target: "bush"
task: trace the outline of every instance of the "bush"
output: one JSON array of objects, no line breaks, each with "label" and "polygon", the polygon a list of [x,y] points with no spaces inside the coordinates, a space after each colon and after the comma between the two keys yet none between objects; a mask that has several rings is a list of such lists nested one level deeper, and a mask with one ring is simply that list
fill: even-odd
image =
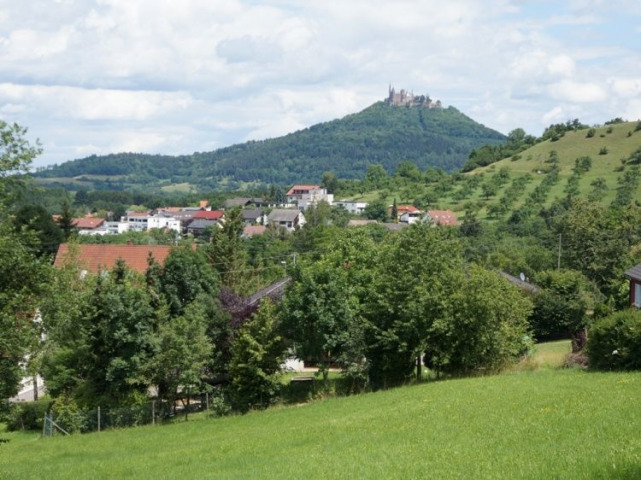
[{"label": "bush", "polygon": [[594,128],[590,128],[587,133],[586,136],[586,138],[591,138],[595,136],[596,130]]},{"label": "bush", "polygon": [[64,395],[62,395],[53,402],[51,409],[55,422],[62,428],[69,433],[78,433],[84,430],[87,419],[84,413],[79,408],[76,402]]},{"label": "bush", "polygon": [[641,310],[629,309],[614,314],[596,322],[590,330],[588,344],[588,357],[591,368],[605,370],[641,370]]},{"label": "bush", "polygon": [[607,146],[606,148],[605,146],[603,147],[599,150],[599,155],[606,155],[608,152]]},{"label": "bush", "polygon": [[44,397],[35,402],[21,403],[12,404],[6,419],[7,423],[7,427],[9,431],[26,430],[41,430],[45,413],[47,413],[51,405],[51,398]]}]

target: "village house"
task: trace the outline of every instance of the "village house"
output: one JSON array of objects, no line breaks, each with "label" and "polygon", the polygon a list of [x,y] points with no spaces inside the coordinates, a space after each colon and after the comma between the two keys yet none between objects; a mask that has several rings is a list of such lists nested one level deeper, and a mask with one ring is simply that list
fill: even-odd
[{"label": "village house", "polygon": [[631,307],[641,308],[641,264],[638,264],[626,271],[624,275],[629,279],[629,303]]},{"label": "village house", "polygon": [[350,214],[361,215],[364,213],[365,209],[369,204],[366,202],[359,202],[347,200],[343,199],[334,203],[335,206],[340,206],[346,209]]},{"label": "village house", "polygon": [[328,194],[326,189],[318,185],[293,185],[287,193],[287,197],[288,203],[297,205],[300,210],[305,210],[312,206],[317,205],[319,202],[324,201],[331,205],[333,204],[333,194]]},{"label": "village house", "polygon": [[[414,223],[423,216],[423,212],[419,209],[413,205],[408,205],[402,204],[396,206],[397,216],[397,221],[405,223]],[[388,215],[392,215],[392,207],[388,207]]]},{"label": "village house", "polygon": [[192,235],[196,237],[201,236],[209,229],[222,228],[222,226],[219,221],[210,219],[202,218],[198,218],[190,220],[186,227],[186,233]]},{"label": "village house", "polygon": [[283,228],[289,231],[292,231],[303,226],[306,222],[304,215],[301,211],[293,209],[275,209],[267,216],[267,223],[278,228]]},{"label": "village house", "polygon": [[265,225],[267,221],[267,216],[264,211],[256,209],[245,209],[241,211],[243,222],[247,225]]},{"label": "village house", "polygon": [[77,218],[72,220],[72,226],[77,230],[79,234],[89,234],[92,232],[101,228],[105,222],[105,219],[101,218],[93,217],[83,217],[81,218]]},{"label": "village house", "polygon": [[268,228],[264,225],[246,225],[243,230],[243,232],[241,235],[242,238],[252,238],[253,236],[260,235],[264,234]]},{"label": "village house", "polygon": [[164,213],[153,215],[148,211],[146,212],[129,212],[124,216],[122,217],[122,221],[129,225],[128,229],[131,231],[144,232],[153,229],[163,229],[172,230],[180,233],[181,229],[180,220],[174,217]]},{"label": "village house", "polygon": [[458,221],[456,215],[450,210],[428,210],[426,214],[425,219],[432,222],[436,225],[449,226],[454,226],[458,225]]}]

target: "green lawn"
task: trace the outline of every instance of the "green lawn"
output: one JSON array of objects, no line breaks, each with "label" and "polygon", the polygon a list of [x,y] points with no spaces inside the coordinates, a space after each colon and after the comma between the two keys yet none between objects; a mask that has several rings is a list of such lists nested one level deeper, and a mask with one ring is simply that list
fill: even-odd
[{"label": "green lawn", "polygon": [[[34,434],[1,434],[11,442],[0,445],[0,479],[176,479],[180,478],[253,479],[361,479],[366,478],[435,479],[641,479],[641,373],[588,373],[578,370],[541,369],[531,372],[429,383],[359,396],[329,399],[301,406],[285,407],[241,416],[216,419],[196,415],[187,423],[143,427],[68,437],[41,438]],[[552,358],[565,348],[561,342],[544,347]]]}]

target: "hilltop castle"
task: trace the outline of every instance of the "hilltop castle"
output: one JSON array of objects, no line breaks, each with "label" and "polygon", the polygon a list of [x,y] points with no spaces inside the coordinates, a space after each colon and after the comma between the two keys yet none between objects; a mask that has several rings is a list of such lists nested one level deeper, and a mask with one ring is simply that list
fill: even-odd
[{"label": "hilltop castle", "polygon": [[420,106],[428,108],[442,108],[441,101],[439,100],[433,102],[428,94],[424,95],[416,95],[412,92],[407,92],[406,90],[402,89],[397,93],[394,88],[390,85],[387,99],[385,100],[389,105],[400,106]]}]

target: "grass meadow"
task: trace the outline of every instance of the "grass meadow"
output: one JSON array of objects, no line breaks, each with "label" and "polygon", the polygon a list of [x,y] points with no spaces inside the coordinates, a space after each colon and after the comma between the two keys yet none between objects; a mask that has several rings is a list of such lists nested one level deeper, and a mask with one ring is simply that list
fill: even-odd
[{"label": "grass meadow", "polygon": [[600,373],[554,369],[567,350],[567,342],[555,342],[538,348],[539,368],[493,376],[432,382],[358,396],[326,399],[306,404],[217,419],[202,415],[191,416],[189,421],[159,426],[149,426],[67,437],[41,438],[38,434],[1,433],[10,442],[0,444],[0,479],[166,479],[189,478],[235,479],[427,479],[641,479],[641,373]]}]

